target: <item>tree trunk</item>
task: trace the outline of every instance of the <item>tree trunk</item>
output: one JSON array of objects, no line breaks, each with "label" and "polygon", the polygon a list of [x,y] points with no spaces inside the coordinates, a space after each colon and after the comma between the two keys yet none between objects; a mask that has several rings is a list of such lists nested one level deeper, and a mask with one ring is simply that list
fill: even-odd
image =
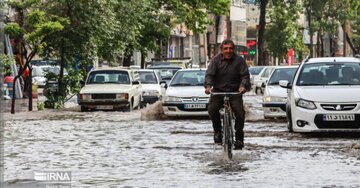
[{"label": "tree trunk", "polygon": [[130,67],[131,61],[131,54],[125,54],[125,56],[123,64],[124,67]]},{"label": "tree trunk", "polygon": [[145,67],[145,52],[141,52],[141,66],[140,64],[141,69],[144,69]]},{"label": "tree trunk", "polygon": [[307,17],[308,23],[308,25],[310,40],[309,48],[310,52],[310,57],[308,58],[312,58],[313,56],[313,34],[311,22],[311,4],[307,6],[310,6],[306,8]]},{"label": "tree trunk", "polygon": [[26,65],[25,69],[28,68],[29,72],[29,74],[26,79],[25,82],[27,82],[27,86],[28,86],[27,90],[28,94],[27,93],[28,97],[28,111],[32,111],[33,109],[33,105],[32,88],[32,69],[29,64],[31,62],[27,62]]},{"label": "tree trunk", "polygon": [[261,0],[260,3],[260,14],[258,36],[258,51],[257,56],[258,58],[257,65],[267,65],[267,62],[265,62],[265,50],[264,43],[265,37],[264,39],[265,34],[266,18],[266,9],[268,2],[268,0]]}]

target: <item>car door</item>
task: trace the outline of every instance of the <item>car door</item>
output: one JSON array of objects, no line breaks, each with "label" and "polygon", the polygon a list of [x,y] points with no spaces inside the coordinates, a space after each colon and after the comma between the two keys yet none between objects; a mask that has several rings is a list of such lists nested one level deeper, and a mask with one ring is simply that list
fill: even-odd
[{"label": "car door", "polygon": [[142,90],[140,78],[139,73],[136,71],[131,71],[130,73],[132,81],[138,81],[139,83],[140,84],[135,84],[131,83],[132,85],[134,97],[134,102],[133,106],[136,107],[134,106],[139,106],[141,101],[142,101]]}]

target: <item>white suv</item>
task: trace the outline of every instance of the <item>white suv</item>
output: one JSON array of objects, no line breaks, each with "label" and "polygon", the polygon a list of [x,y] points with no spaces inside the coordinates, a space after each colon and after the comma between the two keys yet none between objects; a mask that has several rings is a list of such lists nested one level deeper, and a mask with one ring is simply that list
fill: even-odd
[{"label": "white suv", "polygon": [[327,58],[314,58],[306,60],[301,64],[294,77],[292,84],[285,80],[280,80],[280,86],[288,89],[288,97],[286,109],[289,131],[300,132],[343,131],[360,131],[360,59],[339,57]]},{"label": "white suv", "polygon": [[81,107],[81,111],[94,110],[115,110],[120,109],[130,111],[135,108],[140,108],[142,98],[141,91],[141,85],[139,81],[139,75],[133,70],[122,67],[118,67],[114,68],[103,68],[97,69],[90,71],[87,77],[85,84],[82,88],[80,92],[79,104]]}]

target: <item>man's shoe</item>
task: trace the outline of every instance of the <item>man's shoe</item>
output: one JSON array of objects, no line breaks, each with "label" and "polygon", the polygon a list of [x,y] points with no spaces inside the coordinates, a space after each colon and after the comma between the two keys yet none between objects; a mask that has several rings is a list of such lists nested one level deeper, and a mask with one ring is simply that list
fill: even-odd
[{"label": "man's shoe", "polygon": [[222,136],[221,132],[215,132],[214,135],[214,143],[217,144],[221,144],[222,142]]},{"label": "man's shoe", "polygon": [[241,149],[245,146],[244,145],[243,141],[237,140],[236,140],[234,144],[234,150],[243,150]]}]

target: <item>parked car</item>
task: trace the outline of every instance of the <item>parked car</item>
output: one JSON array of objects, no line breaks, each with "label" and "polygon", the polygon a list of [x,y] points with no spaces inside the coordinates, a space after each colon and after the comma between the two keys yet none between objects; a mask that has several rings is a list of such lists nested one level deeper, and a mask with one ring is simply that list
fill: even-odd
[{"label": "parked car", "polygon": [[[40,65],[42,66],[32,66],[32,83],[38,85],[38,87],[45,87],[47,79],[46,78],[46,74],[50,72],[56,75],[59,75],[60,73],[60,66],[44,65]],[[64,75],[67,75],[67,71],[65,69],[64,71]]]},{"label": "parked car", "polygon": [[163,101],[163,108],[165,115],[170,116],[208,116],[207,110],[209,98],[209,95],[205,94],[203,85],[205,77],[205,69],[183,69],[178,71],[177,71],[173,78],[167,86],[165,95]]},{"label": "parked car", "polygon": [[255,87],[254,90],[256,94],[260,94],[259,93],[263,94],[264,90],[263,92],[267,79],[268,80],[275,67],[276,66],[267,66],[263,68],[259,74],[254,77],[254,86],[252,87]]},{"label": "parked car", "polygon": [[263,96],[263,102],[262,106],[263,106],[264,117],[265,119],[272,118],[286,118],[286,109],[287,93],[287,89],[280,87],[279,82],[281,80],[286,80],[290,83],[292,83],[293,78],[298,66],[280,66],[275,68],[269,79],[266,84]]},{"label": "parked car", "polygon": [[181,66],[171,65],[156,65],[152,66],[149,66],[148,69],[152,69],[159,73],[162,81],[165,81],[168,85],[174,74],[179,70],[183,68]]},{"label": "parked car", "polygon": [[121,109],[123,110],[130,111],[136,108],[140,108],[142,97],[141,92],[142,94],[139,75],[133,70],[125,68],[117,68],[103,68],[97,69],[90,71],[87,77],[85,84],[82,88],[80,92],[79,104],[81,107],[81,111],[94,110],[117,110]]},{"label": "parked car", "polygon": [[294,77],[293,84],[285,80],[280,80],[280,86],[289,89],[286,110],[289,131],[300,132],[345,131],[360,131],[360,59],[347,57],[330,57],[328,58],[314,58],[304,61],[300,66]]},{"label": "parked car", "polygon": [[155,70],[147,69],[138,69],[140,70],[136,70],[139,74],[141,82],[142,88],[142,95],[143,99],[142,104],[143,105],[155,103],[156,101],[161,100],[163,94],[162,89],[160,85],[160,81],[161,79],[159,75]]},{"label": "parked car", "polygon": [[254,80],[255,76],[259,75],[259,74],[261,71],[265,66],[250,66],[249,69],[250,77],[250,81],[252,88],[255,83],[254,82]]}]

